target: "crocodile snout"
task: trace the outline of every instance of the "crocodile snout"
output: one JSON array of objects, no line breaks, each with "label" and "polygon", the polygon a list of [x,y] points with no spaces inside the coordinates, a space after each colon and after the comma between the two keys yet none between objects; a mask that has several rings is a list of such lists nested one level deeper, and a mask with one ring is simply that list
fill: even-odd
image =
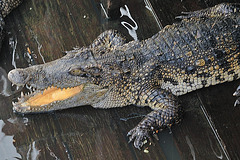
[{"label": "crocodile snout", "polygon": [[15,69],[11,70],[8,74],[8,78],[13,84],[20,85],[25,85],[27,81],[28,81],[30,76],[28,74],[24,69]]}]

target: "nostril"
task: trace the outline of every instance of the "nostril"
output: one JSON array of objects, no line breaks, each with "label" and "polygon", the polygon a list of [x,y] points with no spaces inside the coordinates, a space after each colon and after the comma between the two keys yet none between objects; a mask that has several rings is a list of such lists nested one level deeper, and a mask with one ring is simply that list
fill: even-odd
[{"label": "nostril", "polygon": [[13,84],[20,85],[25,85],[28,80],[29,80],[29,76],[28,75],[24,70],[25,69],[15,69],[11,70],[8,74],[8,78]]}]

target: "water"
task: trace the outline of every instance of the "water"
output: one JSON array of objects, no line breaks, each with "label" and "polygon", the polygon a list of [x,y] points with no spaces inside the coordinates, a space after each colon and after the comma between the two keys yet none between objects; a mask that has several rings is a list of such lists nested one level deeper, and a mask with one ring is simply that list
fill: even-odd
[{"label": "water", "polygon": [[[198,101],[195,94],[188,96],[191,97],[196,97],[191,100],[187,97],[183,98],[184,105],[187,110],[182,125],[173,127],[172,134],[167,129],[162,133],[158,134],[160,141],[155,141],[149,146],[143,148],[146,152],[134,149],[132,143],[128,144],[128,140],[126,134],[131,129],[142,119],[140,118],[129,119],[125,122],[120,120],[132,113],[136,113],[142,115],[146,115],[151,110],[148,108],[128,107],[104,110],[97,109],[87,106],[43,114],[21,115],[13,113],[11,102],[19,96],[21,88],[12,87],[7,78],[7,73],[12,69],[18,67],[26,67],[31,65],[40,64],[62,57],[64,55],[63,51],[70,50],[74,47],[79,47],[88,45],[102,32],[108,29],[116,29],[130,40],[141,40],[150,37],[156,33],[169,21],[173,21],[175,16],[181,11],[171,10],[171,6],[168,6],[169,11],[169,15],[161,17],[162,9],[166,9],[166,4],[161,0],[157,6],[150,1],[140,0],[136,0],[124,2],[111,8],[114,12],[108,13],[107,1],[91,1],[87,0],[77,1],[72,0],[66,1],[45,1],[39,0],[37,1],[26,1],[10,15],[6,19],[6,26],[7,34],[3,44],[1,55],[0,78],[0,159],[168,159],[172,160],[181,159],[203,159],[207,157],[212,157],[216,158],[219,153],[219,145],[206,120],[201,112]],[[209,141],[202,143],[198,139],[209,135]],[[179,5],[184,6],[179,0],[172,4]],[[200,134],[199,129],[204,130],[205,133]],[[28,90],[24,87],[23,91]]]}]

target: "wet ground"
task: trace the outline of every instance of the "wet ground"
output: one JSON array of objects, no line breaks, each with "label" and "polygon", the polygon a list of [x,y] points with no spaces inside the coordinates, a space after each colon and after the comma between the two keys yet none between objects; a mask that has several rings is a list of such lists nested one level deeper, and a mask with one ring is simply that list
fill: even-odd
[{"label": "wet ground", "polygon": [[63,51],[70,50],[74,47],[79,47],[88,45],[102,32],[108,29],[117,29],[129,40],[141,40],[150,37],[159,31],[162,27],[175,21],[175,17],[183,11],[191,11],[211,6],[224,2],[220,0],[211,1],[207,0],[203,1],[189,0],[158,0],[124,0],[110,4],[105,0],[50,0],[30,0],[25,2],[6,18],[6,34],[1,52],[0,71],[0,159],[129,159],[167,159],[171,160],[184,159],[240,159],[240,108],[232,107],[235,99],[232,94],[240,82],[236,81],[203,89],[180,97],[185,111],[183,123],[175,126],[170,130],[166,130],[158,134],[159,141],[153,140],[152,144],[144,147],[142,151],[137,150],[128,141],[126,134],[131,129],[139,122],[141,118],[134,118],[123,121],[122,119],[138,115],[144,115],[150,112],[150,108],[140,108],[132,106],[121,108],[104,110],[94,109],[90,106],[81,107],[44,114],[26,115],[13,114],[11,101],[16,99],[19,95],[7,80],[7,72],[16,67],[25,67],[32,65],[44,63],[64,56]]}]

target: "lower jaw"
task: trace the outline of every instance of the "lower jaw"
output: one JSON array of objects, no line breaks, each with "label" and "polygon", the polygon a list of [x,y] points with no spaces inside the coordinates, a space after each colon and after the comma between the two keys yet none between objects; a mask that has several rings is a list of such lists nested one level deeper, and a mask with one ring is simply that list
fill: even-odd
[{"label": "lower jaw", "polygon": [[25,102],[21,102],[13,103],[13,111],[15,112],[26,113],[43,112],[47,112],[53,110],[53,105],[56,105],[56,103],[61,103],[61,101],[65,101],[65,100],[69,99],[79,93],[83,90],[84,85],[79,85],[81,86],[72,87],[74,88],[61,89],[54,87],[50,87],[46,89],[41,93],[42,92],[37,93],[32,97],[28,98]]}]

